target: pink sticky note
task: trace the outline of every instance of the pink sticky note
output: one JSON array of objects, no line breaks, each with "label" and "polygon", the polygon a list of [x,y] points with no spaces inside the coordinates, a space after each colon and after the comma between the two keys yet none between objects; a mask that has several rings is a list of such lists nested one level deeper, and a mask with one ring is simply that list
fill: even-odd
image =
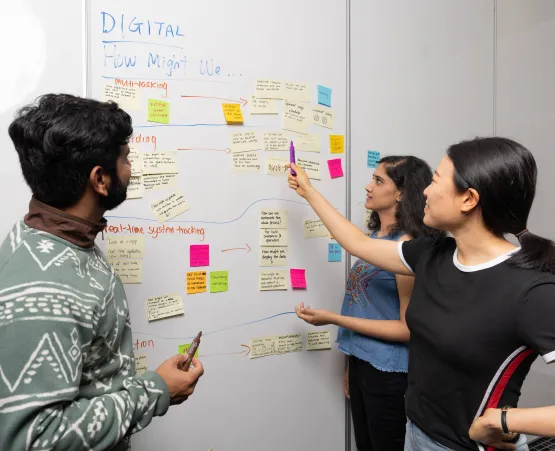
[{"label": "pink sticky note", "polygon": [[333,179],[334,178],[343,177],[342,160],[340,158],[336,159],[328,160],[328,166],[331,178]]},{"label": "pink sticky note", "polygon": [[190,266],[193,267],[205,266],[209,266],[209,245],[190,245]]},{"label": "pink sticky note", "polygon": [[306,289],[307,287],[306,279],[305,274],[305,269],[290,269],[290,273],[291,283],[293,289]]}]

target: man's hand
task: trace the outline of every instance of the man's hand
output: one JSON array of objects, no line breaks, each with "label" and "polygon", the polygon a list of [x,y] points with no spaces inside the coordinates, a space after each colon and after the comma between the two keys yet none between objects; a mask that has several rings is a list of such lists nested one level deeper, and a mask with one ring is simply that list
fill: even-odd
[{"label": "man's hand", "polygon": [[204,372],[203,366],[199,360],[195,358],[192,359],[192,365],[187,372],[178,369],[178,366],[186,360],[187,356],[183,354],[178,354],[163,362],[155,371],[164,379],[167,384],[171,401],[171,404],[180,404],[186,400],[194,392],[197,382]]}]

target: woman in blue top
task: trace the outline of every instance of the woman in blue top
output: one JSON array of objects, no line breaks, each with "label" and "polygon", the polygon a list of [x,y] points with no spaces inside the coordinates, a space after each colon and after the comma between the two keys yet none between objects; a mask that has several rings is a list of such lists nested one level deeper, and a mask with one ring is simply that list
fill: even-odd
[{"label": "woman in blue top", "polygon": [[[338,335],[339,349],[349,356],[349,365],[345,377],[345,393],[350,400],[357,450],[362,451],[403,451],[406,419],[404,404],[404,395],[407,385],[409,331],[405,323],[405,313],[412,291],[414,277],[393,274],[358,259],[352,267],[346,288],[341,315],[327,311],[307,308],[302,304],[296,310],[298,317],[311,324],[318,325],[334,324],[340,326]],[[367,195],[365,207],[373,211],[368,226],[372,232],[371,236],[382,240],[403,241],[413,238],[429,236],[441,236],[442,232],[427,227],[423,223],[425,199],[422,191],[432,181],[432,171],[424,161],[412,156],[389,156],[381,160],[373,175],[373,181],[366,187]]]}]

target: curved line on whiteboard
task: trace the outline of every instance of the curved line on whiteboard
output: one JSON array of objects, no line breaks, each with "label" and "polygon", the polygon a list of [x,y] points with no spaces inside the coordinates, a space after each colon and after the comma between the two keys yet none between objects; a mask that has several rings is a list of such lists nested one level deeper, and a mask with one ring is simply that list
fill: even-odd
[{"label": "curved line on whiteboard", "polygon": [[[170,220],[165,222],[180,223],[194,223],[211,224],[220,225],[232,223],[237,221],[243,217],[251,207],[260,202],[277,200],[282,201],[294,203],[309,207],[310,205],[307,203],[292,200],[277,198],[263,198],[265,199],[260,199],[253,202],[247,207],[241,215],[234,219],[227,221],[222,222],[204,221],[184,221]],[[107,219],[111,218],[120,219],[130,219],[148,221],[155,222],[159,222],[155,219],[137,217],[117,216],[105,215]]]},{"label": "curved line on whiteboard", "polygon": [[[279,313],[265,318],[251,321],[237,325],[231,326],[213,331],[203,332],[203,336],[208,335],[214,334],[249,325],[265,321],[279,317],[285,315],[295,314],[296,313],[293,311]],[[183,340],[194,339],[196,335],[188,337],[168,337],[144,332],[136,331],[131,332],[137,335],[145,335],[163,339],[174,340]]]}]

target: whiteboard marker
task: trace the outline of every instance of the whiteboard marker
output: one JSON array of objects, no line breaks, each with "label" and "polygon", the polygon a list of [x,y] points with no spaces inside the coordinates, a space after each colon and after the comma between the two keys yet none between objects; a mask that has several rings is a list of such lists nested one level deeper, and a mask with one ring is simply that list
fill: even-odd
[{"label": "whiteboard marker", "polygon": [[[296,164],[295,153],[295,151],[293,141],[290,141],[290,163],[292,164]],[[291,168],[290,171],[292,175],[296,175],[295,171]]]},{"label": "whiteboard marker", "polygon": [[181,365],[180,369],[187,372],[192,362],[192,360],[197,350],[200,343],[200,339],[202,334],[202,331],[197,334],[197,335],[194,339],[188,351],[187,357],[186,359]]}]

